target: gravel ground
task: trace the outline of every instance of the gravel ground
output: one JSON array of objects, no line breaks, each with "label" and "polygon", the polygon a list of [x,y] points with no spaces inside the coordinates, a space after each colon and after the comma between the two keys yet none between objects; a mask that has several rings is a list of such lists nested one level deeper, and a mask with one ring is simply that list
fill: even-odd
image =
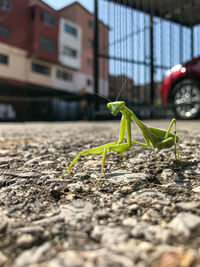
[{"label": "gravel ground", "polygon": [[[140,267],[146,266],[159,267],[177,267],[200,266],[200,121],[183,122],[178,120],[177,126],[180,139],[178,148],[184,167],[179,164],[175,159],[173,148],[158,152],[155,159],[150,149],[135,145],[129,150],[124,153],[125,163],[121,161],[121,155],[111,153],[106,156],[106,175],[102,179],[98,187],[93,186],[100,174],[101,162],[101,155],[82,156],[72,169],[72,174],[66,174],[62,181],[59,176],[78,152],[96,146],[117,140],[119,127],[119,122],[108,122],[90,123],[86,122],[64,123],[47,123],[1,124],[0,131],[0,266],[7,266],[56,267],[60,266],[75,267],[111,266]],[[169,121],[154,121],[147,124],[167,129]],[[132,138],[142,142],[141,133],[133,126],[132,133]]]}]

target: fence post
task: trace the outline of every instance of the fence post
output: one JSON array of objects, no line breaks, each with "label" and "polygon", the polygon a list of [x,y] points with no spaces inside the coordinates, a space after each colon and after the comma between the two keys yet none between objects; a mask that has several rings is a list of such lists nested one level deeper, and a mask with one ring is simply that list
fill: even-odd
[{"label": "fence post", "polygon": [[99,48],[99,37],[98,30],[99,32],[98,23],[98,0],[94,0],[94,61],[93,65],[94,77],[94,91],[96,95],[94,96],[95,104],[95,111],[98,111],[99,109],[99,103],[97,95],[99,91],[98,85],[99,71],[99,63],[98,56]]},{"label": "fence post", "polygon": [[154,89],[154,37],[153,30],[154,32],[153,18],[153,14],[151,14],[150,17],[150,73],[151,71],[150,76],[150,82],[151,86],[150,88],[151,92],[150,97],[152,106],[153,104],[154,106],[154,98],[155,94]]}]

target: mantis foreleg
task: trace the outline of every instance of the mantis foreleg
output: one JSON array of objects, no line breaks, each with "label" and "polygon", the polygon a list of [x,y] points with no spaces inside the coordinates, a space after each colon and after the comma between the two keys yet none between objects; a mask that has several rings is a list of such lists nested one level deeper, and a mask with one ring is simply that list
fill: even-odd
[{"label": "mantis foreleg", "polygon": [[[100,181],[104,170],[105,165],[106,153],[109,152],[117,152],[121,154],[124,160],[123,151],[127,150],[130,146],[131,134],[131,121],[126,119],[124,118],[126,117],[122,117],[120,127],[119,138],[117,143],[115,142],[108,143],[104,145],[100,146],[90,149],[80,152],[73,160],[70,164],[69,166],[63,173],[60,177],[61,179],[67,171],[71,172],[70,171],[75,162],[76,162],[81,155],[94,154],[101,154],[102,152],[102,159],[101,174],[96,184],[97,186]],[[124,138],[125,130],[126,129],[127,131],[127,143],[122,143]]]},{"label": "mantis foreleg", "polygon": [[78,159],[81,155],[85,155],[84,156],[88,154],[100,154],[102,153],[104,148],[110,145],[112,145],[116,144],[116,142],[113,142],[100,146],[90,149],[80,152],[73,160],[70,164],[65,170],[60,177],[61,179],[68,170],[70,172],[71,169],[74,164]]}]

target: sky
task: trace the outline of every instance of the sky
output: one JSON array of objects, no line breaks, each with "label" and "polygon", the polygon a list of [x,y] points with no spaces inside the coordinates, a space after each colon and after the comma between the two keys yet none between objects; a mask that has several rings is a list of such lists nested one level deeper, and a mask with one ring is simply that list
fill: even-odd
[{"label": "sky", "polygon": [[[51,6],[52,8],[56,9],[56,10],[61,8],[74,2],[76,1],[73,0],[43,0],[43,2],[44,2]],[[77,2],[78,2],[91,12],[93,12],[94,8],[93,9],[94,5],[93,4],[94,0],[77,0]]]}]

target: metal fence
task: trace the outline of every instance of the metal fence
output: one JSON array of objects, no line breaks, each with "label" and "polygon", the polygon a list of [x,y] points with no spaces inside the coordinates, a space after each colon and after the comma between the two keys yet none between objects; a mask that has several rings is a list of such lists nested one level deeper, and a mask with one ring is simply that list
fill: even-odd
[{"label": "metal fence", "polygon": [[[95,46],[97,59],[106,58],[109,60],[109,96],[112,98],[116,97],[124,81],[128,79],[128,84],[125,90],[121,93],[121,98],[128,99],[139,104],[152,104],[156,105],[160,103],[160,97],[158,91],[166,71],[176,64],[187,61],[200,54],[199,36],[200,32],[198,11],[200,10],[200,3],[196,0],[100,0],[95,0],[96,8],[95,7],[96,16],[109,27],[109,37],[108,54],[102,53],[99,48],[104,41],[103,38],[96,39]],[[104,69],[103,65],[99,64],[99,70]],[[96,58],[96,68],[98,63]]]}]

